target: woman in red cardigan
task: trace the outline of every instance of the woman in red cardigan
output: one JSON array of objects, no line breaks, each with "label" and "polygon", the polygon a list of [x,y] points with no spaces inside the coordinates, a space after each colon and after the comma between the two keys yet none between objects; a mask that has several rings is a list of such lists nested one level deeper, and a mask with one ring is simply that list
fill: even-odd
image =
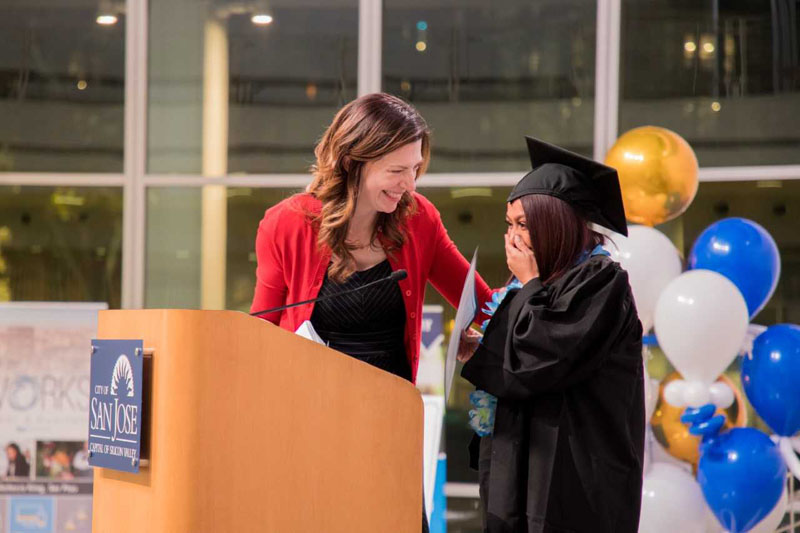
[{"label": "woman in red cardigan", "polygon": [[[341,108],[315,149],[314,178],[306,193],[295,195],[268,209],[259,225],[256,243],[257,283],[251,308],[253,312],[348,290],[387,276],[392,270],[405,269],[409,276],[398,283],[382,283],[349,295],[262,316],[292,332],[308,319],[330,347],[414,382],[418,366],[422,310],[426,283],[430,282],[452,304],[456,306],[469,265],[448,236],[437,210],[427,199],[415,192],[416,180],[424,173],[430,159],[429,129],[415,108],[398,98],[385,94],[368,94]],[[479,310],[491,296],[490,288],[477,276],[476,289]]]}]

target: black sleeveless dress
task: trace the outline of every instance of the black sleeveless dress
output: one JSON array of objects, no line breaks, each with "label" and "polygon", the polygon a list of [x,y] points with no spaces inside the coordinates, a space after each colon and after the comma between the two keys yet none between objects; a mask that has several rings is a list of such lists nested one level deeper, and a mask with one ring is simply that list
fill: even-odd
[{"label": "black sleeveless dress", "polygon": [[[329,343],[329,347],[408,380],[411,381],[411,370],[405,349],[404,339],[406,315],[400,287],[397,283],[388,281],[357,292],[316,303],[311,318],[312,325],[322,339]],[[390,275],[392,271],[389,260],[384,261],[366,270],[356,272],[342,284],[331,281],[326,274],[318,296],[326,296],[350,290]]]}]

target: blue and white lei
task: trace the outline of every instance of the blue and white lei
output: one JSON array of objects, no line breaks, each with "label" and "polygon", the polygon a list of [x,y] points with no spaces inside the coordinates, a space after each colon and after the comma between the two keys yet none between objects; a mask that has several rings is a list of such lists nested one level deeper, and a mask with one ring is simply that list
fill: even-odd
[{"label": "blue and white lei", "polygon": [[[478,436],[483,437],[491,434],[493,430],[497,400],[493,395],[481,390],[474,390],[469,396],[471,404],[475,407],[468,412],[470,418],[469,425],[475,431]],[[523,288],[521,283],[515,277],[509,284],[493,294],[491,300],[486,302],[482,310],[485,315],[492,317],[510,290]],[[482,322],[481,329],[485,332],[490,320],[490,318]]]}]

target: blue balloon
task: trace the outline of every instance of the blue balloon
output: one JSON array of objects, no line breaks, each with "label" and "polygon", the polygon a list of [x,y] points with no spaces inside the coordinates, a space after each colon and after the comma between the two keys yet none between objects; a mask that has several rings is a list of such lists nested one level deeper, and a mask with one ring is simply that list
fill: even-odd
[{"label": "blue balloon", "polygon": [[777,245],[771,235],[759,224],[743,218],[727,218],[712,224],[702,232],[693,245],[688,260],[688,268],[693,269],[705,269],[717,272],[727,277],[738,287],[746,302],[751,319],[763,308],[772,295],[777,285],[780,274],[780,257]]},{"label": "blue balloon", "polygon": [[744,357],[741,367],[741,378],[746,395],[757,412],[773,431],[782,436],[790,436],[800,431],[800,326],[788,324],[778,324],[770,327],[755,339],[752,351],[752,357]]},{"label": "blue balloon", "polygon": [[703,443],[698,468],[698,481],[709,506],[722,526],[732,533],[746,532],[756,525],[774,508],[782,494],[786,478],[786,467],[778,448],[765,433],[753,428],[735,428]]}]

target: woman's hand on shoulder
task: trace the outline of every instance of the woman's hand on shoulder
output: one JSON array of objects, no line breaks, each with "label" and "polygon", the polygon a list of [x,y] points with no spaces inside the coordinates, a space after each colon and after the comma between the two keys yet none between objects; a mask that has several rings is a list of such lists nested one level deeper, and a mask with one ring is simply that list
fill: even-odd
[{"label": "woman's hand on shoulder", "polygon": [[483,336],[469,327],[466,331],[462,331],[457,355],[457,359],[463,363],[466,363],[473,355],[477,349]]},{"label": "woman's hand on shoulder", "polygon": [[520,282],[524,285],[529,281],[539,276],[538,266],[532,250],[528,248],[518,235],[512,237],[507,232],[504,236],[506,256],[509,269]]}]

